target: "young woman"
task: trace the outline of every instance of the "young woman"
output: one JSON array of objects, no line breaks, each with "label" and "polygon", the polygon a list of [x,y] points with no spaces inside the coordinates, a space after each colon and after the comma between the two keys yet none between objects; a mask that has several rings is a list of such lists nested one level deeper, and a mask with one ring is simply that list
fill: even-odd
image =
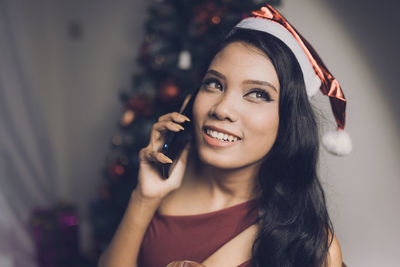
[{"label": "young woman", "polygon": [[[190,118],[178,113],[171,113],[163,116],[154,124],[149,145],[140,151],[139,185],[134,189],[124,217],[111,243],[100,259],[99,267],[138,266],[142,267],[187,266],[242,266],[342,266],[340,247],[334,235],[326,208],[324,196],[316,172],[319,145],[317,125],[308,99],[316,83],[318,87],[335,84],[335,80],[309,49],[308,45],[272,7],[266,6],[261,11],[253,13],[258,17],[242,21],[228,36],[210,63],[199,90],[195,93]],[[160,152],[168,131],[178,132],[183,130],[182,123],[190,120],[193,126],[193,141],[187,145],[168,179],[163,179],[158,165],[171,163],[170,159]],[[339,87],[336,95],[344,99]],[[271,23],[272,28],[264,28]],[[340,122],[345,120],[336,116]]]}]

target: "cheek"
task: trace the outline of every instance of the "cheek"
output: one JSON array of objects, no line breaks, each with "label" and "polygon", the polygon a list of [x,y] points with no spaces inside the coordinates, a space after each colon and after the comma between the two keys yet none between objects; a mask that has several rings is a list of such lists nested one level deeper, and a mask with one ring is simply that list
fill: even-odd
[{"label": "cheek", "polygon": [[197,139],[199,136],[199,132],[202,131],[201,128],[201,123],[207,115],[208,113],[208,109],[207,102],[201,97],[200,93],[199,93],[194,101],[193,106],[193,114],[192,112],[193,118],[193,120],[194,132]]},{"label": "cheek", "polygon": [[207,115],[209,111],[210,107],[210,100],[206,97],[200,92],[199,92],[194,101],[193,106],[193,117],[194,123],[198,122],[202,119],[204,119]]},{"label": "cheek", "polygon": [[247,135],[246,134],[246,139],[252,143],[260,148],[264,148],[269,151],[276,139],[277,134],[279,125],[279,116],[277,108],[276,109],[272,109],[267,112],[252,113],[254,115],[249,115],[245,121],[246,123],[245,127]]}]

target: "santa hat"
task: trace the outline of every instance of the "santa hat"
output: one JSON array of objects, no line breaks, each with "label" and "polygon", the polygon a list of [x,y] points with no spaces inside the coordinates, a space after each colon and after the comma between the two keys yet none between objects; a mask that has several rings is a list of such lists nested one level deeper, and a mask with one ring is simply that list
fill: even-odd
[{"label": "santa hat", "polygon": [[268,33],[276,37],[285,43],[294,54],[300,66],[303,73],[307,94],[310,98],[316,94],[319,90],[330,99],[330,103],[337,125],[337,130],[325,133],[322,139],[323,146],[331,153],[337,155],[345,155],[350,153],[352,148],[351,140],[348,134],[344,131],[345,123],[345,118],[346,100],[338,82],[330,73],[316,52],[312,47],[288,22],[282,15],[269,5],[266,5],[259,10],[252,12],[253,17],[245,18],[234,27],[260,31]]}]

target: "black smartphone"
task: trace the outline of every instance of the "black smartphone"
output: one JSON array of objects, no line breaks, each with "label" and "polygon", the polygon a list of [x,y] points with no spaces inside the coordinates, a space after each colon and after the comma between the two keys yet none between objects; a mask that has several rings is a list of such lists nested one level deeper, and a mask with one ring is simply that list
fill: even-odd
[{"label": "black smartphone", "polygon": [[[192,137],[192,121],[186,121],[180,125],[185,129],[178,132],[169,131],[167,135],[166,140],[161,150],[161,152],[171,159],[173,161],[172,163],[162,164],[162,174],[164,179],[167,179],[172,171],[178,159],[186,145]],[[191,98],[185,101],[183,110],[180,113],[186,116],[192,120],[192,115],[193,97],[188,96]]]}]

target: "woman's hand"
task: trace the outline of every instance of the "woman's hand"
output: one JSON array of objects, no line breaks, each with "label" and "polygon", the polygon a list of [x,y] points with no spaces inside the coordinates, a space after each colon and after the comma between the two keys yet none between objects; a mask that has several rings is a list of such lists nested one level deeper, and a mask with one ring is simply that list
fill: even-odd
[{"label": "woman's hand", "polygon": [[163,179],[160,170],[160,164],[165,163],[171,163],[171,160],[163,154],[159,152],[165,141],[165,136],[168,131],[178,132],[184,129],[179,124],[189,119],[185,116],[175,112],[160,117],[158,121],[153,126],[149,144],[139,152],[140,164],[139,168],[138,185],[132,193],[130,201],[120,224],[109,246],[103,253],[99,261],[99,267],[114,267],[137,266],[138,257],[142,241],[148,226],[154,214],[162,200],[168,193],[178,188],[181,184],[185,169],[188,153],[188,146],[186,146],[170,176],[168,179]]},{"label": "woman's hand", "polygon": [[172,163],[171,159],[162,153],[160,151],[165,141],[166,135],[168,131],[180,132],[184,128],[179,124],[189,120],[185,115],[175,112],[161,116],[159,119],[153,126],[150,138],[149,144],[139,152],[140,166],[138,180],[138,185],[135,190],[142,198],[150,200],[163,198],[172,191],[180,187],[186,166],[186,163],[188,155],[189,145],[186,146],[170,176],[168,179],[164,179],[160,171],[160,164]]}]

